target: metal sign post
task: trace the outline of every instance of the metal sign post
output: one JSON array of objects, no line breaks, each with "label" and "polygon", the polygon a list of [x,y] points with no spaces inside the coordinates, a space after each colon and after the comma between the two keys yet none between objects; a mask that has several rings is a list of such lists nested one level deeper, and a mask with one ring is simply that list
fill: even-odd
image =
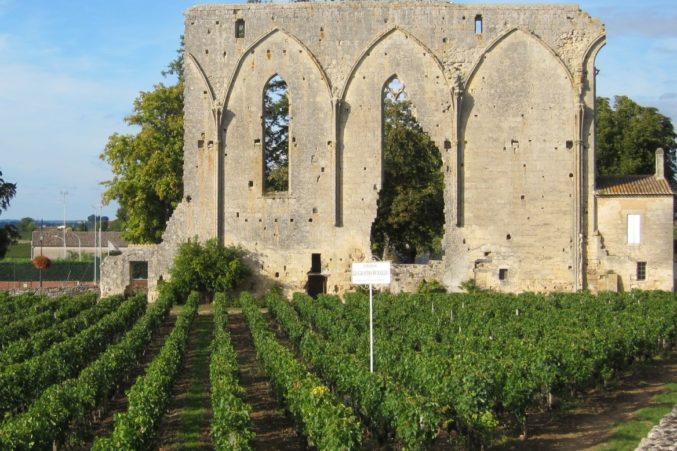
[{"label": "metal sign post", "polygon": [[390,261],[384,262],[352,263],[351,280],[353,284],[369,284],[369,318],[370,340],[370,372],[374,373],[374,346],[373,323],[373,284],[389,284],[391,279],[390,274]]}]

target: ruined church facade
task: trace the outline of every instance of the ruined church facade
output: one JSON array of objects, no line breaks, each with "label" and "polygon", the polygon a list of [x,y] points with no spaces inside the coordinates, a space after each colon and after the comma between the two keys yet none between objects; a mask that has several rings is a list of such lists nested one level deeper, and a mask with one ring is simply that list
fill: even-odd
[{"label": "ruined church facade", "polygon": [[[670,267],[670,273],[653,271],[643,288],[672,289],[672,254],[653,248],[638,256],[625,256],[628,243],[619,246],[622,256],[611,255],[598,228],[594,154],[595,57],[605,41],[604,26],[574,5],[467,5],[433,1],[374,1],[273,4],[197,5],[185,11],[185,96],[184,197],[169,223],[161,245],[132,247],[123,255],[105,259],[101,294],[123,291],[129,284],[129,262],[147,261],[150,292],[160,277],[166,278],[176,247],[185,240],[218,238],[225,245],[241,245],[254,272],[253,287],[278,284],[291,291],[306,290],[314,277],[328,293],[350,290],[351,262],[371,259],[370,234],[382,180],[382,111],[384,86],[395,77],[404,85],[419,122],[435,143],[443,160],[445,219],[442,260],[397,270],[395,287],[406,288],[409,279],[437,279],[452,291],[468,279],[480,286],[505,291],[573,291],[596,288],[613,271],[632,271],[632,258],[653,259],[653,265]],[[290,100],[288,191],[267,193],[264,186],[263,90],[275,75],[285,79]],[[665,207],[659,207],[662,232],[666,226]],[[672,191],[662,193],[666,206]]]}]

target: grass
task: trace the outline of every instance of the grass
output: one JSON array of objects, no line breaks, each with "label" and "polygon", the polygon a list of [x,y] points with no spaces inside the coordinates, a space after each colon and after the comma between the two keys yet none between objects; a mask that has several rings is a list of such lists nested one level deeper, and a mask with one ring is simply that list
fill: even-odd
[{"label": "grass", "polygon": [[210,311],[201,311],[193,326],[194,339],[191,355],[186,357],[186,366],[182,377],[185,381],[185,392],[179,394],[173,409],[173,416],[167,432],[169,440],[162,444],[162,450],[176,450],[205,449],[205,431],[209,431],[211,411],[209,369],[213,323],[213,316]]},{"label": "grass", "polygon": [[601,449],[606,450],[634,450],[642,439],[646,437],[651,429],[660,422],[661,419],[672,410],[677,403],[677,383],[670,383],[665,386],[665,391],[651,398],[649,405],[636,411],[629,420],[620,423],[615,426],[609,439]]},{"label": "grass", "polygon": [[30,242],[26,243],[27,242],[18,242],[20,243],[10,245],[5,256],[6,259],[10,258],[14,259],[15,258],[21,258],[30,259],[31,253],[31,246]]}]

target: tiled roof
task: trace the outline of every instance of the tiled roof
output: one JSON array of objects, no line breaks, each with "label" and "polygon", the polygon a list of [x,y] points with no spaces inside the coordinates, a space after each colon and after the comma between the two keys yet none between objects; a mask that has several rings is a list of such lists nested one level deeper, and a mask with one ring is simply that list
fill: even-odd
[{"label": "tiled roof", "polygon": [[[94,232],[84,232],[68,230],[66,234],[66,246],[70,248],[77,248],[79,244],[82,248],[95,247],[95,243]],[[47,247],[63,247],[63,230],[55,228],[44,228],[42,232],[42,246]],[[107,248],[109,240],[115,247],[122,248],[129,246],[127,242],[121,238],[119,232],[101,232],[101,247]],[[32,241],[34,246],[40,246],[40,228],[32,232]]]},{"label": "tiled roof", "polygon": [[641,175],[637,176],[598,176],[597,183],[596,195],[601,196],[671,196],[675,194],[665,178],[658,179],[652,175]]}]

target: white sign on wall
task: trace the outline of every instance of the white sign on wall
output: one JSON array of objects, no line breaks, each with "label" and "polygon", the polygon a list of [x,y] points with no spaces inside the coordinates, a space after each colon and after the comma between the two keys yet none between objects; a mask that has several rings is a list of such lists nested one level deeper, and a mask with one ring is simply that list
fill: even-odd
[{"label": "white sign on wall", "polygon": [[373,284],[390,284],[391,280],[391,265],[389,261],[383,262],[374,262],[352,263],[351,280],[352,284],[368,285]]}]

